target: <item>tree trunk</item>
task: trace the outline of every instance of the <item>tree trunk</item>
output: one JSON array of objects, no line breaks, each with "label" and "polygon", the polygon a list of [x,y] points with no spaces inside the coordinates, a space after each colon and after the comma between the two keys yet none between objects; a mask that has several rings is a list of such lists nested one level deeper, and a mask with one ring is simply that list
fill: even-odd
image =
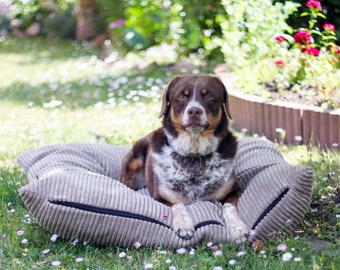
[{"label": "tree trunk", "polygon": [[77,12],[77,20],[76,39],[81,41],[93,39],[96,35],[97,33],[96,12],[96,1],[94,0],[79,0],[79,4]]}]

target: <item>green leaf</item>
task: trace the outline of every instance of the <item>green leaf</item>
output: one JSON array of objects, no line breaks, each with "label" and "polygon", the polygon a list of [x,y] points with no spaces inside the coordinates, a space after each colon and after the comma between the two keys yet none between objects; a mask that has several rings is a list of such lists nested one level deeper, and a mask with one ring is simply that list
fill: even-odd
[{"label": "green leaf", "polygon": [[314,34],[321,36],[323,36],[323,34],[318,30],[311,30],[311,33]]},{"label": "green leaf", "polygon": [[317,16],[318,16],[324,19],[328,18],[323,14],[324,13],[319,12],[318,11]]}]

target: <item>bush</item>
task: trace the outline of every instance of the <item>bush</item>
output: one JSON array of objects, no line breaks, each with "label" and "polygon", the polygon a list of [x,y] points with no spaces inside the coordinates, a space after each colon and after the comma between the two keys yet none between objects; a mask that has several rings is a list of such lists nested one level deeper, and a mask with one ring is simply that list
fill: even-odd
[{"label": "bush", "polygon": [[257,92],[261,89],[258,85],[258,78],[268,65],[267,59],[273,57],[275,53],[274,49],[275,45],[272,41],[275,36],[279,33],[291,30],[285,21],[291,13],[297,9],[297,4],[286,2],[285,4],[277,3],[273,5],[271,0],[256,1],[248,0],[241,1],[233,0],[221,0],[222,4],[226,11],[226,15],[219,15],[217,19],[221,26],[222,32],[222,37],[212,39],[212,42],[220,47],[228,66],[241,78],[245,75],[244,80],[239,80],[242,84],[240,88],[250,92]]},{"label": "bush", "polygon": [[275,75],[273,80],[277,85],[279,89],[284,90],[288,88],[293,84],[297,92],[301,86],[311,85],[318,90],[320,102],[329,108],[333,108],[340,105],[335,103],[335,91],[340,86],[340,47],[335,44],[336,40],[335,25],[328,23],[324,23],[319,30],[318,22],[320,18],[327,21],[325,16],[322,12],[322,6],[320,2],[316,0],[308,0],[305,5],[309,9],[299,15],[308,18],[308,23],[306,28],[302,28],[295,30],[293,36],[283,35],[276,36],[277,45],[277,60],[273,63],[277,66]]},{"label": "bush", "polygon": [[13,27],[22,30],[26,30],[32,23],[37,22],[41,25],[41,30],[40,34],[42,34],[52,38],[74,38],[76,28],[75,5],[76,0],[61,0],[55,1],[45,0],[46,1],[37,0],[25,1],[17,0],[10,1],[11,9],[10,20],[12,20]]},{"label": "bush", "polygon": [[69,3],[65,3],[65,6],[59,7],[55,10],[51,12],[41,20],[43,32],[44,36],[45,35],[49,38],[61,38],[74,39],[76,30],[76,25],[75,6]]},{"label": "bush", "polygon": [[[151,0],[139,1],[123,0],[119,0],[119,13],[116,9],[111,13],[105,11],[109,1],[103,0],[99,0],[98,2],[101,13],[104,17],[104,21],[113,26],[108,30],[116,46],[123,49],[125,45],[129,49],[143,50],[152,46],[166,43],[174,45],[177,49],[178,53],[186,55],[191,52],[204,47],[213,36],[221,34],[221,29],[215,18],[217,14],[225,12],[220,3],[220,0],[207,1],[197,0],[175,0],[171,1]],[[124,25],[115,24],[121,20],[125,21]],[[208,52],[211,53],[212,49],[209,48]]]},{"label": "bush", "polygon": [[228,56],[227,60],[238,66],[244,66],[245,62],[254,64],[273,55],[273,45],[272,39],[278,32],[291,31],[285,21],[288,17],[297,7],[294,3],[288,2],[284,5],[278,3],[272,6],[272,0],[257,1],[247,0],[243,1],[229,0],[221,0],[227,12],[227,17],[220,16],[219,18],[223,31],[223,39],[215,39],[219,44],[223,53]]},{"label": "bush", "polygon": [[334,99],[340,84],[340,74],[339,70],[340,60],[340,47],[336,45],[335,25],[329,24],[323,24],[322,29],[317,28],[319,18],[326,19],[320,2],[316,0],[310,0],[305,3],[307,10],[299,15],[308,19],[306,28],[293,29],[286,24],[286,20],[297,8],[298,4],[290,2],[272,4],[270,0],[260,2],[247,0],[243,1],[224,0],[222,1],[227,13],[227,17],[220,16],[220,20],[224,37],[212,40],[220,46],[227,63],[233,70],[237,78],[236,83],[237,87],[251,93],[267,94],[263,86],[266,82],[273,82],[279,91],[295,91],[303,93],[301,89],[307,86],[317,90],[319,94],[320,102],[330,108],[339,106]]}]

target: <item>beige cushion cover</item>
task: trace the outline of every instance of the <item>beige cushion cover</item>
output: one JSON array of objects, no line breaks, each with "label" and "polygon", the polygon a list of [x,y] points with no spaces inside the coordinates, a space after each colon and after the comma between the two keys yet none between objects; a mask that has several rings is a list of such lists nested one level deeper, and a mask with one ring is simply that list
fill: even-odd
[{"label": "beige cushion cover", "polygon": [[[202,242],[225,243],[230,239],[222,216],[220,203],[198,202],[187,207],[195,225],[195,233],[192,239],[184,240],[176,235],[172,227],[172,216],[170,208],[152,199],[145,188],[134,191],[116,181],[119,175],[121,159],[130,148],[116,146],[85,143],[70,143],[47,146],[27,151],[18,157],[18,161],[27,175],[28,184],[19,189],[20,195],[26,206],[35,218],[37,223],[52,233],[59,234],[62,238],[71,240],[76,239],[104,246],[113,245],[130,248],[138,241],[144,246],[169,248],[188,247]],[[252,231],[249,241],[257,239],[266,240],[274,232],[289,233],[297,226],[309,208],[311,197],[313,174],[311,167],[295,166],[287,164],[276,146],[267,140],[248,138],[240,139],[236,160],[236,173],[245,190],[238,204],[239,215]]]}]

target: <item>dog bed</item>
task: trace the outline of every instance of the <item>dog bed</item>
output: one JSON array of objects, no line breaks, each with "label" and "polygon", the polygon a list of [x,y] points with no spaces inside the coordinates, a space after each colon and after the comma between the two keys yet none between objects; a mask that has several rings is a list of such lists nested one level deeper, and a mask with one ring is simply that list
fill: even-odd
[{"label": "dog bed", "polygon": [[[195,224],[195,232],[193,238],[186,240],[180,238],[172,228],[172,213],[170,208],[152,199],[144,186],[136,192],[118,182],[121,160],[129,149],[128,147],[85,143],[67,143],[47,146],[27,151],[18,157],[18,161],[27,175],[28,184],[20,188],[19,193],[24,203],[39,225],[64,239],[84,241],[103,246],[114,245],[131,249],[136,243],[149,247],[175,248],[192,246],[203,242],[224,243],[230,241],[222,215],[221,203],[198,202],[186,207]],[[312,188],[313,172],[310,167],[293,166],[286,163],[277,147],[269,141],[255,138],[239,139],[238,151],[235,159],[236,173],[245,190],[238,203],[239,215],[251,231],[249,238],[250,243],[258,239],[265,240],[276,232],[289,233],[296,227],[309,209]]]}]

